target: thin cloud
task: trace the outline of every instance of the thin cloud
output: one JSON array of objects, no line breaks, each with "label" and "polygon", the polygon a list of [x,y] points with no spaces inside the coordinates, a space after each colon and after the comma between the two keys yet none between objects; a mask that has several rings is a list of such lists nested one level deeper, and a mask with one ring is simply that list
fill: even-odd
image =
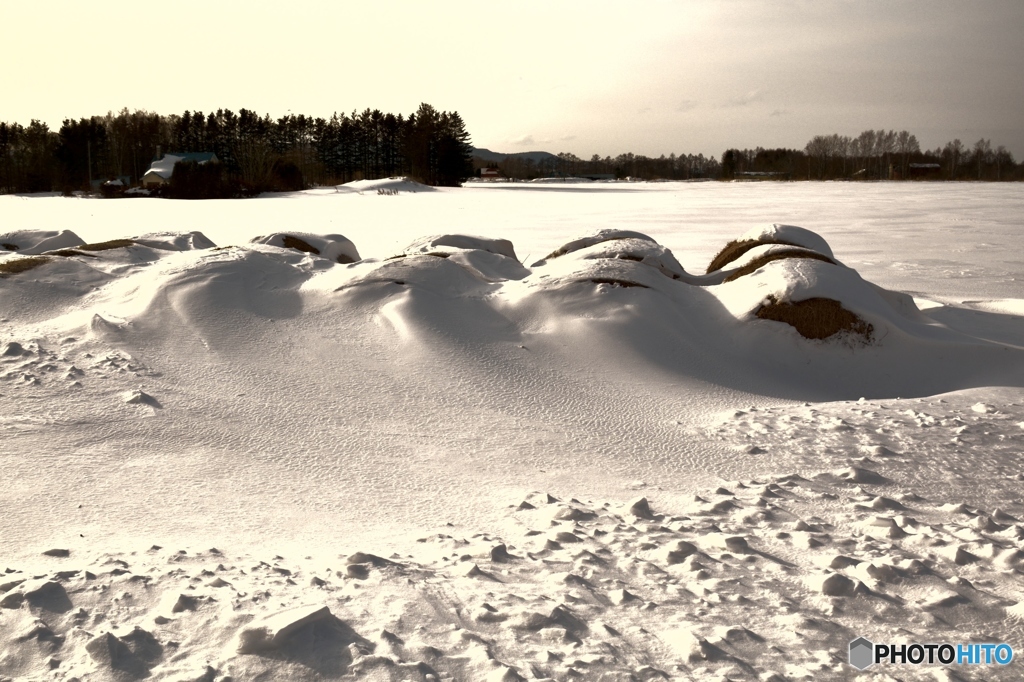
[{"label": "thin cloud", "polygon": [[776,109],[770,113],[770,117],[777,117],[786,116],[790,114],[789,110],[781,109]]},{"label": "thin cloud", "polygon": [[512,140],[512,144],[519,146],[527,146],[535,144],[536,142],[535,138],[532,135],[528,134]]},{"label": "thin cloud", "polygon": [[764,96],[763,91],[756,89],[732,99],[728,103],[729,106],[740,107],[745,106],[763,100]]},{"label": "thin cloud", "polygon": [[696,108],[698,104],[698,102],[694,100],[682,100],[675,108],[675,112],[685,112],[690,111]]}]

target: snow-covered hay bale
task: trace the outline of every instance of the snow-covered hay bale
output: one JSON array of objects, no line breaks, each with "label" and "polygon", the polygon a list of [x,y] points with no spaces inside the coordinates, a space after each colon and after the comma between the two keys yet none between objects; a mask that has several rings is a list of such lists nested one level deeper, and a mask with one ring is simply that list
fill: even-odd
[{"label": "snow-covered hay bale", "polygon": [[816,251],[834,259],[833,252],[825,239],[818,234],[808,229],[796,226],[780,224],[773,224],[766,227],[754,228],[740,236],[740,240],[753,240],[762,243],[787,243]]},{"label": "snow-covered hay bale", "polygon": [[134,245],[136,241],[129,239],[117,239],[108,241],[81,245],[77,247],[77,250],[89,252],[97,252],[123,248]]},{"label": "snow-covered hay bale", "polygon": [[710,273],[717,271],[736,260],[752,249],[765,244],[780,244],[801,247],[823,255],[834,261],[834,256],[830,247],[820,235],[801,227],[777,224],[764,228],[755,228],[742,235],[739,239],[731,241],[713,258],[706,271]]},{"label": "snow-covered hay bale", "polygon": [[657,270],[666,276],[673,279],[680,279],[686,277],[686,272],[669,249],[652,240],[633,237],[628,237],[603,241],[588,247],[575,251],[571,255],[582,260],[611,259],[631,261],[644,264]]},{"label": "snow-covered hay bale", "polygon": [[202,232],[193,231],[185,233],[163,232],[146,234],[134,239],[135,243],[152,248],[173,251],[185,251],[215,248],[216,244],[208,238]]},{"label": "snow-covered hay bale", "polygon": [[52,231],[45,231],[27,230],[7,233],[0,235],[0,250],[13,251],[25,255],[37,255],[52,250],[77,247],[86,243],[80,237],[70,230]]},{"label": "snow-covered hay bale", "polygon": [[776,246],[752,258],[725,277],[724,282],[729,282],[752,273],[771,262],[785,259],[800,258],[816,260],[835,265],[835,261],[828,257],[815,251],[797,247],[788,248]]},{"label": "snow-covered hay bale", "polygon": [[135,245],[136,241],[129,239],[116,239],[107,241],[80,245],[73,248],[63,248],[44,252],[42,255],[66,258],[76,256],[80,256],[92,258],[96,258],[95,253],[98,252],[110,251]]},{"label": "snow-covered hay bale", "polygon": [[515,253],[512,242],[506,239],[490,238],[460,234],[445,234],[424,237],[413,242],[401,252],[386,259],[392,262],[405,259],[415,261],[430,257],[449,260],[474,276],[485,281],[494,283],[509,280],[517,280],[526,277],[529,271],[521,265]]},{"label": "snow-covered hay bale", "polygon": [[645,234],[629,230],[605,229],[597,232],[596,234],[576,239],[565,244],[551,253],[540,261],[534,263],[532,267],[544,265],[546,261],[607,241],[626,239],[638,239],[656,243],[654,239]]},{"label": "snow-covered hay bale", "polygon": [[542,270],[534,270],[526,282],[533,291],[552,291],[561,290],[581,284],[602,285],[615,289],[622,288],[634,288],[653,289],[674,296],[680,292],[674,290],[678,283],[676,279],[659,268],[632,258],[600,257],[588,257],[590,249],[586,249],[574,253],[568,257],[552,261]]},{"label": "snow-covered hay bale", "polygon": [[791,325],[804,338],[822,340],[844,332],[859,338],[865,343],[871,343],[875,327],[844,307],[839,301],[827,298],[812,298],[794,302],[779,301],[775,296],[769,296],[767,300],[754,314],[760,319],[779,321]]},{"label": "snow-covered hay bale", "polygon": [[479,250],[507,257],[518,261],[512,242],[505,239],[495,239],[476,236],[457,234],[447,234],[430,236],[417,240],[404,249],[403,253],[409,255],[422,253],[427,254],[437,254],[444,253],[446,249],[469,250]]},{"label": "snow-covered hay bale", "polygon": [[30,257],[17,257],[6,259],[0,262],[0,278],[4,278],[14,274],[25,272],[49,262],[49,258],[42,256],[32,256]]},{"label": "snow-covered hay bale", "polygon": [[345,264],[358,262],[361,258],[353,242],[341,235],[336,234],[322,235],[295,232],[293,233],[275,233],[254,238],[251,243],[260,244],[296,250]]}]

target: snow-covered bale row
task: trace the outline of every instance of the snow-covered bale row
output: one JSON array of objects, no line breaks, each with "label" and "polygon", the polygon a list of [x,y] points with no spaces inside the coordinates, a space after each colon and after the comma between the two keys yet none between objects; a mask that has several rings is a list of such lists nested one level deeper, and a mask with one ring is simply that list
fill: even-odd
[{"label": "snow-covered bale row", "polygon": [[[986,355],[1020,351],[955,332],[919,311],[910,296],[877,287],[837,260],[822,237],[797,226],[775,225],[750,231],[724,249],[706,275],[688,274],[669,250],[641,232],[606,229],[571,241],[528,268],[520,263],[510,240],[446,233],[418,239],[401,252],[383,259],[362,259],[355,245],[342,235],[281,232],[253,239],[250,245],[218,248],[200,233],[154,234],[96,244],[77,243],[68,233],[21,233],[4,236],[19,247],[0,261],[5,296],[0,315],[59,320],[62,327],[86,324],[93,334],[123,333],[166,325],[169,315],[187,321],[229,317],[211,310],[241,311],[267,318],[300,315],[309,296],[330,296],[334,306],[363,305],[374,307],[405,338],[415,337],[418,331],[444,329],[449,336],[483,338],[502,328],[517,337],[539,329],[556,336],[582,334],[584,344],[603,338],[670,366],[677,372],[719,381],[727,366],[747,367],[753,375],[798,373],[791,390],[842,396],[873,386],[875,391],[911,393],[975,385],[992,374]],[[928,366],[962,356],[953,372],[925,371]],[[837,350],[859,352],[854,361],[837,354]],[[63,244],[61,249],[41,251],[43,245]]]}]

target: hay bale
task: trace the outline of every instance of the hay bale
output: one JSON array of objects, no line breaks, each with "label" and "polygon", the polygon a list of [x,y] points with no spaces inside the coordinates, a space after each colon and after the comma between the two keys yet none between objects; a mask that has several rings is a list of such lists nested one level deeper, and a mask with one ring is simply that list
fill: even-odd
[{"label": "hay bale", "polygon": [[842,306],[839,301],[826,298],[812,298],[796,302],[781,302],[774,296],[769,296],[766,302],[755,313],[757,318],[787,323],[794,327],[803,338],[822,340],[844,332],[862,339],[865,345],[873,340],[873,326]]},{"label": "hay bale", "polygon": [[565,244],[548,255],[543,259],[533,264],[534,267],[541,265],[546,261],[604,242],[628,239],[638,239],[650,242],[656,243],[654,239],[642,233],[629,230],[603,229],[593,235],[577,239]]},{"label": "hay bale", "polygon": [[798,247],[792,250],[785,250],[768,253],[756,258],[746,265],[738,269],[723,280],[723,283],[730,282],[752,273],[767,264],[773,261],[794,258],[800,258],[816,260],[835,265],[835,261],[821,254]]},{"label": "hay bale", "polygon": [[73,249],[61,249],[57,250],[45,252],[45,255],[65,258],[75,256],[79,256],[91,258],[98,258],[95,255]]},{"label": "hay bale", "polygon": [[444,234],[440,235],[434,235],[417,240],[405,248],[403,252],[410,255],[429,252],[436,253],[451,249],[455,249],[459,251],[484,251],[509,258],[518,261],[512,242],[506,239],[497,239],[461,234]]},{"label": "hay bale", "polygon": [[282,241],[284,247],[293,249],[304,252],[311,253],[315,255],[320,255],[320,250],[301,239],[291,235],[283,235]]},{"label": "hay bale", "polygon": [[131,246],[135,244],[134,240],[126,239],[116,239],[110,241],[88,244],[81,245],[75,248],[81,251],[97,252],[109,250]]},{"label": "hay bale", "polygon": [[769,244],[778,244],[792,246],[799,246],[791,242],[773,239],[763,239],[759,240],[747,239],[742,240],[733,240],[727,243],[719,253],[713,258],[706,271],[707,274],[717,271],[734,261],[750,250],[758,246]]},{"label": "hay bale", "polygon": [[360,259],[357,249],[353,243],[342,235],[334,234],[323,235],[298,232],[300,233],[277,233],[253,238],[250,243],[277,247],[301,252],[327,259],[343,264],[355,263]]},{"label": "hay bale", "polygon": [[[544,261],[555,259],[573,251],[574,249],[563,246],[550,253],[544,257]],[[605,241],[613,241],[619,239],[626,239],[626,237],[614,237]]]},{"label": "hay bale", "polygon": [[50,259],[44,256],[32,256],[34,257],[16,258],[11,258],[0,262],[0,278],[4,278],[14,274],[22,273],[49,262]]}]

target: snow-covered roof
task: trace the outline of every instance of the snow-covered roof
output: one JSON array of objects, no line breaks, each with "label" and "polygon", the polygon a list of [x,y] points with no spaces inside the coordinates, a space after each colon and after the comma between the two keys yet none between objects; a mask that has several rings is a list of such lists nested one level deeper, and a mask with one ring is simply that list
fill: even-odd
[{"label": "snow-covered roof", "polygon": [[153,173],[165,179],[169,179],[173,174],[173,169],[175,164],[180,161],[194,161],[200,164],[218,160],[214,152],[202,152],[200,153],[189,153],[165,154],[161,159],[153,161],[149,169],[146,174]]}]

